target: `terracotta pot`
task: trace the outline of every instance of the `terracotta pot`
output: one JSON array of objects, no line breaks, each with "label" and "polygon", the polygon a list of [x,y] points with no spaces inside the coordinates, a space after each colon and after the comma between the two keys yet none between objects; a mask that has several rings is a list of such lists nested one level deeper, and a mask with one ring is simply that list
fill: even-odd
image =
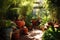
[{"label": "terracotta pot", "polygon": [[21,31],[17,30],[13,33],[13,39],[15,40],[19,40],[20,38],[20,32]]},{"label": "terracotta pot", "polygon": [[25,24],[25,21],[16,21],[17,26],[18,28],[22,28]]},{"label": "terracotta pot", "polygon": [[28,28],[23,28],[24,35],[25,34],[29,33],[28,32]]}]

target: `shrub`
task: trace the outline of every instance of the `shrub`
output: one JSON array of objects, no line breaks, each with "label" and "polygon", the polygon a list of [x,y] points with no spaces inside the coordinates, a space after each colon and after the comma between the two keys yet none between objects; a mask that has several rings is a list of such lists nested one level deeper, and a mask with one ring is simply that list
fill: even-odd
[{"label": "shrub", "polygon": [[56,31],[59,30],[54,28],[54,31],[52,27],[51,27],[47,30],[46,30],[43,36],[43,40],[60,40],[60,35],[59,37],[60,33],[60,32]]}]

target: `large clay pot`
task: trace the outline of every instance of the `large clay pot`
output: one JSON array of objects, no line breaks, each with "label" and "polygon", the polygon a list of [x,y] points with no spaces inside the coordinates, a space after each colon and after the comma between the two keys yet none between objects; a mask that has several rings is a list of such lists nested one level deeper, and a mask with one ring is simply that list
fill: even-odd
[{"label": "large clay pot", "polygon": [[22,28],[25,24],[25,21],[16,21],[17,26],[18,28]]},{"label": "large clay pot", "polygon": [[23,29],[24,34],[28,34],[28,29],[29,28],[25,27]]},{"label": "large clay pot", "polygon": [[16,30],[13,34],[12,39],[15,40],[19,40],[20,38],[20,30]]}]

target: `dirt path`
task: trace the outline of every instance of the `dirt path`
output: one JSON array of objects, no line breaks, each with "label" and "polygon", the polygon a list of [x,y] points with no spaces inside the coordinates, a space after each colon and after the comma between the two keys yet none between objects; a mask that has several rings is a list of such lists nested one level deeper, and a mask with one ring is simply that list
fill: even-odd
[{"label": "dirt path", "polygon": [[42,40],[42,38],[43,32],[40,30],[34,30],[30,32],[28,32],[28,35],[21,36],[20,40]]}]

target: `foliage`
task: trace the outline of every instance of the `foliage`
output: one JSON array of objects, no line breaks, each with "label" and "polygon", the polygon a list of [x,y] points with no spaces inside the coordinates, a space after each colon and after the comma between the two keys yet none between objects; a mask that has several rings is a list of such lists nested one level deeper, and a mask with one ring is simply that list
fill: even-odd
[{"label": "foliage", "polygon": [[32,15],[33,17],[32,13],[32,11],[30,14],[26,16],[26,20],[24,21],[26,21],[26,25],[27,27],[31,25]]},{"label": "foliage", "polygon": [[53,28],[55,27],[51,27],[47,30],[46,30],[43,36],[43,40],[60,40],[60,35],[59,37],[60,33],[59,31],[60,31],[60,28],[59,30],[57,29]]},{"label": "foliage", "polygon": [[40,8],[40,17],[42,20],[42,24],[44,24],[50,20],[51,20],[50,16],[51,18],[50,14],[50,10],[49,12],[48,7],[47,0],[43,0],[43,3],[41,7],[43,8]]},{"label": "foliage", "polygon": [[[18,14],[20,19],[21,18],[22,18],[24,15],[27,26],[28,25],[30,25],[30,21],[32,17],[33,2],[35,0],[0,0],[0,20],[2,21],[4,19],[2,18],[6,19],[6,18],[11,20],[12,18],[14,20],[16,15]],[[9,26],[11,24],[10,21],[7,20],[6,22],[1,22],[4,26]],[[0,24],[0,26],[1,26],[1,25]],[[1,20],[1,19],[2,19],[2,20]]]},{"label": "foliage", "polygon": [[25,16],[23,15],[29,14],[32,10],[33,5],[32,7],[33,3],[33,0],[0,0],[0,15],[5,16],[5,15],[8,10],[13,10],[11,9],[16,10],[17,14],[18,12],[19,14]]},{"label": "foliage", "polygon": [[32,11],[33,7],[33,0],[19,0],[21,1],[17,3],[19,4],[15,4],[18,5],[19,9],[17,10],[20,15],[20,17],[24,16],[25,18],[26,16],[27,15]]},{"label": "foliage", "polygon": [[47,0],[50,2],[48,2],[51,6],[56,7],[60,7],[60,0]]},{"label": "foliage", "polygon": [[[43,7],[45,7],[45,9],[49,10],[50,11],[50,16],[52,20],[56,21],[60,19],[60,16],[59,16],[60,15],[59,13],[60,13],[59,9],[60,9],[60,0],[45,0],[45,5]],[[60,32],[59,32],[60,31],[60,28],[57,29],[57,28],[52,28],[51,26],[49,29],[45,31],[44,35],[43,35],[43,40],[60,40],[60,36],[59,35],[60,35]],[[46,7],[45,7],[46,6]]]},{"label": "foliage", "polygon": [[60,10],[60,0],[47,0],[48,8],[50,11],[51,16],[53,20],[59,21],[60,17],[59,14],[60,16],[59,12],[60,14],[59,8]]},{"label": "foliage", "polygon": [[42,24],[46,24],[45,23],[50,21],[50,19],[51,21],[50,16],[44,16],[42,19]]}]

